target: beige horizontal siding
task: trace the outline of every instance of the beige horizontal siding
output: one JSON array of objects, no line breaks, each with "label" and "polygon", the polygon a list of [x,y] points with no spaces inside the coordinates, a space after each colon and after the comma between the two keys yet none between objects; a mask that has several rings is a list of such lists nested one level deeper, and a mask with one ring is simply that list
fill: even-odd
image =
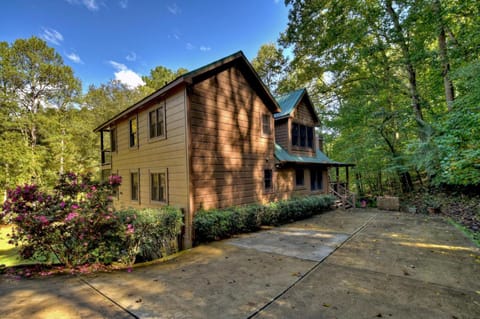
[{"label": "beige horizontal siding", "polygon": [[[118,171],[123,178],[123,182],[120,188],[120,198],[115,204],[120,207],[156,207],[161,204],[150,201],[150,171],[167,170],[168,193],[167,198],[170,205],[186,209],[188,205],[187,169],[185,135],[185,104],[184,91],[180,91],[175,94],[164,99],[158,99],[137,113],[138,117],[138,148],[129,148],[129,120],[133,117],[124,118],[117,123],[117,129],[118,151],[112,155],[112,171]],[[165,111],[166,121],[166,138],[149,139],[148,113],[156,108],[159,103],[165,103],[166,107]],[[139,201],[131,201],[130,176],[131,170],[138,170],[140,174],[140,196]]]}]

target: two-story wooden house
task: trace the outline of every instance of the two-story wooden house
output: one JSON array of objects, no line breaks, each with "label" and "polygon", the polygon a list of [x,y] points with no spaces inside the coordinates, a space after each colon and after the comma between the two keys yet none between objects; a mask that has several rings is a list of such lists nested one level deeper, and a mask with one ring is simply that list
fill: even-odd
[{"label": "two-story wooden house", "polygon": [[124,178],[114,205],[118,207],[157,207],[166,204],[182,208],[185,214],[184,247],[190,247],[192,242],[192,221],[195,211],[201,208],[216,208],[259,202],[265,202],[314,193],[325,193],[329,192],[328,167],[342,165],[327,158],[320,150],[315,128],[320,123],[306,90],[299,90],[275,99],[260,79],[241,51],[181,76],[99,126],[95,131],[100,132],[102,152],[102,170],[104,175],[117,174]]}]

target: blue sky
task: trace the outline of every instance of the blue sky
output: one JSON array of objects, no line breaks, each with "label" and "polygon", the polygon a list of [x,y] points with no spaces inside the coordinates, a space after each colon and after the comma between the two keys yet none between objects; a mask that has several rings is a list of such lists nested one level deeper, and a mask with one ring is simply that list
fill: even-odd
[{"label": "blue sky", "polygon": [[147,75],[151,69],[159,65],[175,70],[181,66],[191,70],[240,50],[244,52],[249,59],[253,58],[262,44],[276,41],[280,33],[285,30],[288,19],[288,11],[282,0],[245,0],[241,1],[215,0],[68,0],[13,0],[2,2],[0,17],[0,41],[13,42],[19,38],[28,38],[34,35],[44,39],[62,55],[66,64],[73,68],[76,76],[81,79],[85,91],[90,84],[98,85],[116,78],[130,85],[138,84],[139,75]]}]

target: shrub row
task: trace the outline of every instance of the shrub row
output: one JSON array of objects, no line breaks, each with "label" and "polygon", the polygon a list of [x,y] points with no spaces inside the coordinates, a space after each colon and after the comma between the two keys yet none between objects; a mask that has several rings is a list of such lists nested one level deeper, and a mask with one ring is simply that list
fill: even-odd
[{"label": "shrub row", "polygon": [[126,264],[132,264],[136,261],[149,261],[169,255],[178,251],[178,243],[177,236],[181,233],[182,221],[182,214],[181,210],[167,206],[156,209],[141,209],[143,210],[128,209],[116,212],[123,229],[120,233],[124,234],[121,255],[121,261]]},{"label": "shrub row", "polygon": [[319,213],[330,209],[334,201],[334,197],[327,195],[318,195],[274,202],[263,205],[256,204],[244,206],[238,206],[221,209],[200,210],[194,217],[194,221],[195,241],[198,243],[211,241],[229,237],[235,234],[257,231],[262,225],[269,226],[275,226],[289,222],[306,218]]}]

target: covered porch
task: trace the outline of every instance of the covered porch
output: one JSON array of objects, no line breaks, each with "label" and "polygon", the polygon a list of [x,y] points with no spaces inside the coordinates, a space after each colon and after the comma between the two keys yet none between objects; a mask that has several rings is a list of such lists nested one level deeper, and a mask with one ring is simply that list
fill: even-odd
[{"label": "covered porch", "polygon": [[[355,207],[356,198],[354,193],[350,191],[350,179],[349,168],[354,166],[354,164],[340,163],[336,162],[331,165],[329,171],[330,178],[329,187],[329,193],[336,197],[335,207],[347,209],[350,208]],[[345,170],[344,179],[342,180],[340,176],[340,168],[342,168]]]}]

